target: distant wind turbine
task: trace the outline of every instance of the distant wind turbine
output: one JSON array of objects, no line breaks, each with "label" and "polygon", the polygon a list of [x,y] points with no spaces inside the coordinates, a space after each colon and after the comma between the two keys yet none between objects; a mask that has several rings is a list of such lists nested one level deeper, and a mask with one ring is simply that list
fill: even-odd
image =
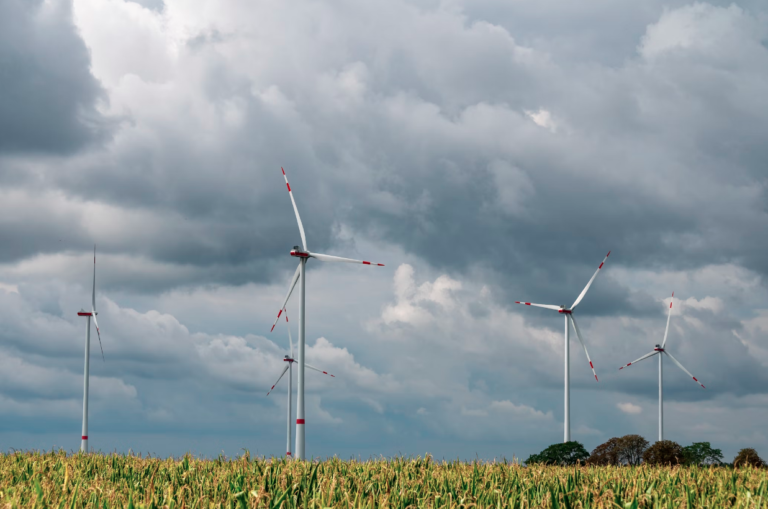
[{"label": "distant wind turbine", "polygon": [[284,309],[296,284],[300,280],[299,325],[298,368],[297,410],[296,431],[296,454],[298,459],[305,459],[305,425],[304,390],[304,370],[305,364],[304,360],[305,342],[305,288],[306,276],[305,264],[310,257],[321,261],[354,263],[368,265],[383,266],[383,264],[310,252],[307,247],[307,243],[303,226],[290,185],[287,178],[285,171],[281,168],[295,213],[302,242],[303,250],[296,245],[289,255],[299,258],[299,263],[291,281],[287,295],[281,306],[276,319],[272,327],[272,331]]},{"label": "distant wind turbine", "polygon": [[532,306],[555,310],[564,315],[565,319],[564,348],[564,442],[570,442],[570,389],[569,344],[569,319],[577,335],[578,340],[583,348],[590,366],[597,382],[598,379],[591,360],[574,316],[573,311],[585,296],[588,290],[610,255],[610,250],[603,261],[571,307],[567,308],[563,305],[558,306],[516,301],[516,303],[528,306]]},{"label": "distant wind turbine", "polygon": [[84,368],[84,385],[83,408],[83,416],[80,451],[88,453],[88,408],[89,386],[90,337],[90,325],[92,317],[96,328],[103,360],[104,362],[104,356],[100,338],[100,331],[96,317],[97,313],[95,309],[95,289],[96,267],[96,248],[94,244],[94,257],[92,297],[92,308],[91,312],[87,312],[81,309],[77,316],[87,317]]},{"label": "distant wind turbine", "polygon": [[[665,345],[667,340],[671,315],[673,304],[672,299],[669,306],[668,317],[663,340],[661,346],[656,344],[654,350],[647,354],[619,368],[619,370],[634,364],[658,354],[659,366],[659,432],[659,441],[663,441],[663,363],[662,365],[663,354],[668,356],[677,366],[703,388],[706,387],[674,358],[670,353],[665,350]],[[674,299],[674,291],[671,298]]]},{"label": "distant wind turbine", "polygon": [[[287,401],[287,437],[286,456],[292,456],[291,449],[291,441],[292,436],[291,429],[291,424],[292,388],[292,365],[294,361],[294,354],[289,322],[286,310],[282,310],[285,312],[286,325],[288,333],[290,348],[290,356],[286,355],[284,361],[288,363],[275,383],[270,389],[267,394],[267,396],[273,391],[286,372],[289,371]],[[333,377],[335,376],[324,371],[309,365],[305,363],[305,367],[309,368],[327,375]]]}]

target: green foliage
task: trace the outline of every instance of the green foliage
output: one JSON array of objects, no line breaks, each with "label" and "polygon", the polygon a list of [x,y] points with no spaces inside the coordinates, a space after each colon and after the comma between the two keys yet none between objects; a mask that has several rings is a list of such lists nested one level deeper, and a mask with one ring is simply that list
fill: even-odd
[{"label": "green foliage", "polygon": [[766,463],[761,459],[755,449],[750,448],[740,449],[732,464],[735,468],[748,466],[757,467],[765,467]]},{"label": "green foliage", "polygon": [[317,462],[242,457],[201,460],[193,457],[164,459],[119,455],[44,453],[0,453],[0,508],[101,509],[133,507],[137,509],[222,509],[226,508],[307,509],[339,508],[350,509],[432,509],[489,508],[512,509],[555,508],[561,509],[720,508],[768,509],[768,482],[765,471],[748,465],[743,468],[653,467],[522,466],[505,462],[434,462],[431,457],[407,459],[400,458],[365,461],[331,459]]},{"label": "green foliage", "polygon": [[683,456],[686,464],[697,465],[718,464],[722,463],[723,455],[721,450],[712,448],[709,442],[701,442],[699,443],[694,443],[689,446],[683,447]]},{"label": "green foliage", "polygon": [[590,455],[581,443],[574,441],[563,443],[553,444],[538,454],[532,455],[524,462],[529,465],[535,464],[556,465],[569,465],[584,464]]},{"label": "green foliage", "polygon": [[683,464],[685,460],[683,449],[680,445],[672,441],[666,440],[658,441],[646,450],[642,458],[645,464],[650,465],[676,465]]}]

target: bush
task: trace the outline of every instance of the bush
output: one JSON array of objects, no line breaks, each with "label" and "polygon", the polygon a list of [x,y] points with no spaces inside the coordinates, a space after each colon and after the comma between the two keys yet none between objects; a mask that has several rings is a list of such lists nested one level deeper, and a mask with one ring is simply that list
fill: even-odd
[{"label": "bush", "polygon": [[683,448],[684,463],[694,465],[711,464],[721,464],[723,457],[721,450],[712,448],[709,442],[699,442]]},{"label": "bush", "polygon": [[684,463],[685,459],[682,446],[672,441],[666,440],[657,442],[646,450],[642,458],[645,463],[649,465],[678,465]]},{"label": "bush", "polygon": [[619,454],[621,438],[611,438],[610,440],[598,446],[593,450],[586,463],[589,465],[601,466],[620,465]]},{"label": "bush", "polygon": [[536,464],[557,465],[574,465],[578,463],[584,463],[590,455],[581,443],[574,441],[556,444],[547,447],[542,453],[532,455],[524,462],[528,465]]},{"label": "bush", "polygon": [[760,467],[765,467],[766,465],[764,461],[760,458],[755,449],[750,448],[746,448],[740,450],[733,462],[734,469],[735,468],[747,466]]}]

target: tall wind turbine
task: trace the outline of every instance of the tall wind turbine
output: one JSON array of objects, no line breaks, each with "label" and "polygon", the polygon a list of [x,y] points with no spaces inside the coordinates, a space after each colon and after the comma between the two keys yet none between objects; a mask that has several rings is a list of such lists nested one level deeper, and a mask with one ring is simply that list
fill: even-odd
[{"label": "tall wind turbine", "polygon": [[305,266],[308,259],[313,258],[323,261],[332,262],[343,262],[379,266],[383,266],[383,264],[310,252],[307,247],[307,243],[303,226],[289,182],[283,168],[281,168],[291,200],[296,217],[302,242],[303,250],[296,245],[289,255],[299,258],[299,263],[291,281],[288,292],[272,327],[272,331],[284,309],[296,284],[300,279],[299,328],[298,363],[297,417],[296,424],[296,459],[305,459],[305,426],[304,391],[304,370],[305,364],[304,360],[305,340],[305,289],[306,275]]},{"label": "tall wind turbine", "polygon": [[[661,346],[656,344],[654,350],[647,354],[619,368],[619,370],[658,354],[659,368],[659,441],[663,441],[663,366],[662,362],[663,356],[662,354],[666,355],[682,370],[703,388],[706,388],[701,382],[683,367],[670,353],[665,350],[665,345],[667,340],[673,303],[671,299],[669,306],[668,317],[663,340]],[[674,299],[674,291],[671,298]]]},{"label": "tall wind turbine", "polygon": [[[288,363],[275,383],[270,389],[266,396],[268,396],[276,386],[287,371],[289,371],[287,401],[287,442],[286,449],[287,451],[286,456],[292,456],[291,449],[291,417],[292,395],[292,364],[295,362],[294,357],[293,345],[288,320],[287,312],[286,310],[285,315],[290,347],[290,356],[286,355],[284,361]],[[333,377],[335,376],[324,371],[309,365],[305,364],[306,367],[330,376]]]},{"label": "tall wind turbine", "polygon": [[570,377],[569,344],[569,319],[573,327],[579,341],[584,350],[596,380],[598,379],[588,352],[573,314],[573,310],[582,300],[610,255],[610,250],[603,261],[571,307],[567,308],[563,305],[558,306],[516,301],[516,303],[528,306],[532,306],[555,310],[564,315],[565,321],[564,346],[564,442],[570,442]]},{"label": "tall wind turbine", "polygon": [[95,309],[95,288],[96,266],[96,248],[94,245],[94,257],[92,299],[92,308],[91,312],[87,312],[81,309],[77,316],[87,317],[86,336],[85,344],[84,375],[83,415],[81,441],[80,451],[88,453],[88,407],[89,385],[90,338],[90,332],[91,328],[90,323],[92,317],[96,328],[103,360],[104,356],[100,338],[100,331],[96,317],[97,313]]}]

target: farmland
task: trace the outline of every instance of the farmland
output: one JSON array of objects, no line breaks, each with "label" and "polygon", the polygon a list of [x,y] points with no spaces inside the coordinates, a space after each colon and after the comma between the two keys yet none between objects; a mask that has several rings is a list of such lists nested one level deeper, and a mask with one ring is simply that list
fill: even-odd
[{"label": "farmland", "polygon": [[223,458],[204,460],[189,457],[165,459],[120,455],[20,452],[0,455],[0,508],[27,507],[135,507],[203,508],[216,507],[314,508],[331,507],[508,507],[513,508],[546,507],[572,508],[579,507],[611,508],[664,507],[719,507],[754,508],[768,507],[767,469],[712,467],[524,467],[517,464],[500,462],[436,462],[430,458],[348,461],[334,459],[318,462],[254,459],[248,454],[233,459]]}]

